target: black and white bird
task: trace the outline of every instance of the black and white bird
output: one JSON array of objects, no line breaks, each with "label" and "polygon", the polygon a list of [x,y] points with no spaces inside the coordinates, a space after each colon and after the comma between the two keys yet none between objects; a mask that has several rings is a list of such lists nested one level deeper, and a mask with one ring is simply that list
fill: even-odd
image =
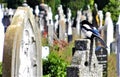
[{"label": "black and white bird", "polygon": [[103,40],[100,36],[99,32],[96,28],[95,26],[94,26],[86,20],[83,20],[81,23],[81,30],[84,34],[86,37],[87,38],[91,40],[92,40],[96,37],[101,43],[106,49],[107,47],[107,46]]}]

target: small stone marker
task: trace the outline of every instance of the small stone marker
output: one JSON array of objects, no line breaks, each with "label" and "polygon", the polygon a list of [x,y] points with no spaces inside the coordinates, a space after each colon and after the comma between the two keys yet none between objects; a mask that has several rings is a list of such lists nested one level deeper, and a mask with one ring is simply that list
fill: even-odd
[{"label": "small stone marker", "polygon": [[95,51],[96,57],[97,55],[98,63],[103,65],[103,76],[106,77],[107,77],[107,72],[108,60],[107,61],[108,57],[107,50],[105,48],[101,47]]}]

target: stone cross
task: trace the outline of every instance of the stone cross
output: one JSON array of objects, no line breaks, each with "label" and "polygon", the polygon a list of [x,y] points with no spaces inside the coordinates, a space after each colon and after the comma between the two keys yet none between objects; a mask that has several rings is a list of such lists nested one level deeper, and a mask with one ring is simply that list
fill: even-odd
[{"label": "stone cross", "polygon": [[108,52],[108,56],[110,53],[110,44],[112,43],[114,38],[113,39],[113,34],[114,28],[113,30],[114,26],[113,28],[113,22],[111,18],[111,13],[110,12],[106,12],[106,15],[105,22],[104,26],[106,26],[106,33],[105,37],[106,35],[105,40],[106,41],[108,48],[107,47]]},{"label": "stone cross", "polygon": [[3,12],[0,6],[0,16],[1,14],[0,19],[0,62],[2,62],[3,57],[3,53],[4,41],[4,27],[2,22],[3,16]]},{"label": "stone cross", "polygon": [[119,48],[120,44],[120,16],[119,14],[118,22],[116,24],[117,28],[116,26],[117,38],[116,36],[117,40],[116,38],[117,44],[117,58],[116,56],[117,60],[117,77],[120,77],[120,46]]}]

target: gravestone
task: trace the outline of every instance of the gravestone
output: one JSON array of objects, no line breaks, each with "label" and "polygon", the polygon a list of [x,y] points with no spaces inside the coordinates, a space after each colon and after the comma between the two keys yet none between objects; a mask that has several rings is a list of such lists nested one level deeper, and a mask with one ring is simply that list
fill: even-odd
[{"label": "gravestone", "polygon": [[68,35],[68,43],[72,41],[72,26],[71,17],[72,13],[71,15],[71,11],[68,7],[67,18],[68,16],[67,21],[67,27],[68,31],[67,29],[68,33],[67,31]]},{"label": "gravestone", "polygon": [[120,16],[119,14],[118,22],[116,24],[116,32],[117,38],[116,36],[117,46],[117,57],[116,55],[117,63],[117,77],[120,77]]},{"label": "gravestone", "polygon": [[91,50],[90,52],[90,41],[87,39],[77,39],[79,40],[75,40],[75,47],[74,49],[75,51],[73,55],[71,65],[67,67],[67,77],[100,77],[104,76],[102,74],[102,65],[98,64],[98,62],[97,58],[95,54],[94,47],[93,50],[93,54],[90,54]]},{"label": "gravestone", "polygon": [[99,28],[103,26],[103,11],[101,10],[98,11],[99,21]]},{"label": "gravestone", "polygon": [[2,73],[2,77],[42,77],[42,64],[41,43],[41,39],[39,30],[38,26],[35,22],[35,19],[32,12],[31,8],[28,6],[26,7],[18,7],[14,16],[11,23],[6,32],[5,39],[4,47],[3,60],[3,66],[2,64],[3,69]]},{"label": "gravestone", "polygon": [[37,6],[39,5],[35,6],[35,15],[38,16],[39,16],[39,6]]},{"label": "gravestone", "polygon": [[50,46],[53,46],[53,20],[52,15],[53,17],[51,7],[49,7],[47,13],[47,19],[46,17],[47,21],[48,31],[48,42]]},{"label": "gravestone", "polygon": [[76,23],[76,27],[78,38],[80,35],[80,26],[81,16],[82,14],[80,10],[77,11]]},{"label": "gravestone", "polygon": [[104,31],[103,27],[104,29],[103,24],[103,11],[101,10],[98,11],[99,22],[98,29],[100,33],[100,35],[102,38],[103,40],[104,38]]},{"label": "gravestone", "polygon": [[54,28],[54,31],[57,36],[58,23],[59,17],[57,13],[55,16]]},{"label": "gravestone", "polygon": [[100,47],[95,51],[96,57],[97,55],[98,63],[102,65],[103,65],[103,76],[106,77],[107,77],[107,73],[108,61],[108,56],[107,51],[104,47]]},{"label": "gravestone", "polygon": [[42,46],[42,59],[47,59],[47,57],[49,54],[50,53],[49,48],[48,46]]},{"label": "gravestone", "polygon": [[2,62],[3,57],[3,53],[4,41],[4,27],[2,22],[3,16],[3,12],[0,6],[0,16],[1,14],[0,19],[0,62]]},{"label": "gravestone", "polygon": [[64,40],[65,42],[65,36],[66,30],[66,26],[65,21],[66,23],[64,12],[63,14],[63,9],[61,4],[58,8],[59,17],[60,17],[58,24],[59,22],[59,31],[58,35],[59,33],[59,38],[60,40]]},{"label": "gravestone", "polygon": [[113,27],[114,29],[113,25],[113,21],[112,21],[110,12],[106,12],[106,15],[105,22],[104,26],[106,26],[105,35],[106,36],[105,39],[107,46],[108,46],[107,50],[108,52],[108,56],[110,53],[110,45],[113,41],[113,31],[114,31]]},{"label": "gravestone", "polygon": [[88,7],[87,14],[87,18],[90,23],[92,23],[93,20],[92,13],[90,6],[88,4],[87,9]]}]

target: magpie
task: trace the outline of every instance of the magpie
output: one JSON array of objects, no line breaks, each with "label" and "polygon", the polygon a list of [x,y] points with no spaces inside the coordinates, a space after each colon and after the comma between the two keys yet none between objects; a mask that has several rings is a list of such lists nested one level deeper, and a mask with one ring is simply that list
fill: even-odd
[{"label": "magpie", "polygon": [[82,20],[84,21],[81,21],[80,25],[81,23],[81,30],[84,34],[86,37],[87,38],[91,40],[92,40],[96,37],[106,49],[107,47],[107,46],[103,40],[100,36],[99,32],[96,28],[96,27],[91,24],[91,23],[86,20]]}]

